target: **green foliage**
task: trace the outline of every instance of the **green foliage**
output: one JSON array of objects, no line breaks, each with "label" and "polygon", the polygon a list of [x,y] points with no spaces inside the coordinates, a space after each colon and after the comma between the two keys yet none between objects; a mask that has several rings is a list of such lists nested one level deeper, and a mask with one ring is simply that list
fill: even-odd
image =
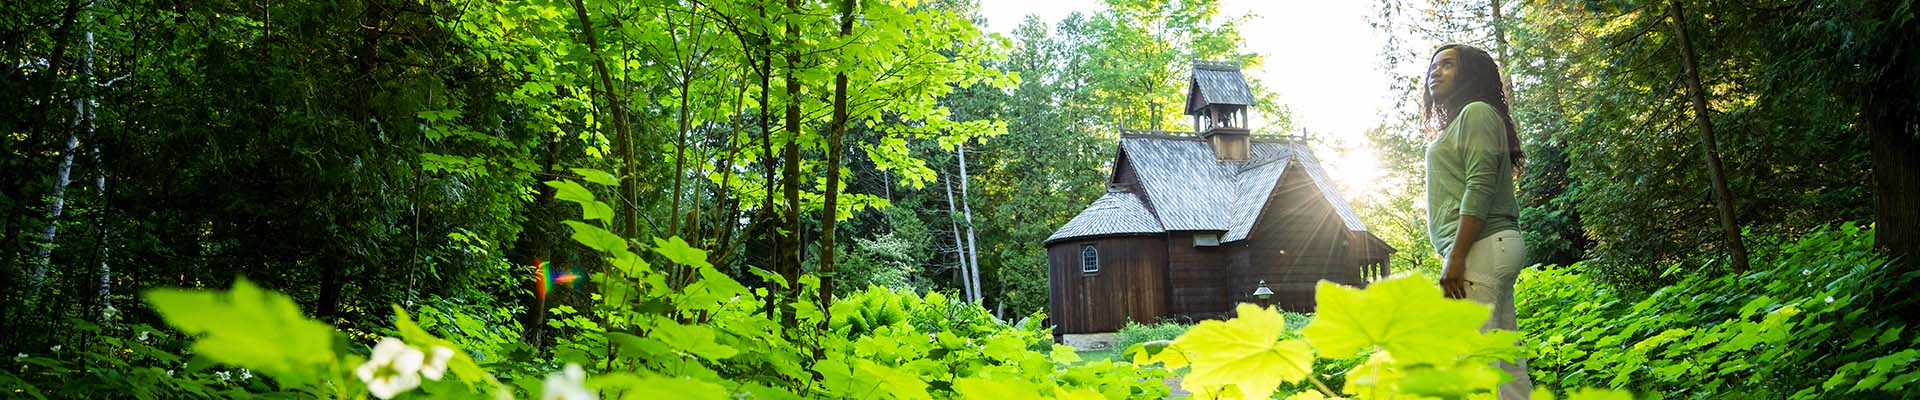
[{"label": "green foliage", "polygon": [[241,278],[227,292],[200,292],[175,289],[157,289],[147,293],[146,298],[169,325],[195,338],[192,349],[213,361],[257,370],[290,386],[301,386],[315,381],[305,372],[331,365],[340,356],[336,350],[337,334],[330,326],[306,318],[287,296],[262,289]]},{"label": "green foliage", "polygon": [[1113,347],[1121,349],[1127,349],[1139,344],[1157,341],[1169,341],[1178,337],[1193,326],[1174,322],[1162,322],[1150,324],[1139,324],[1129,320],[1122,328],[1114,333]]},{"label": "green foliage", "polygon": [[184,355],[178,350],[187,344],[179,335],[145,325],[97,325],[91,322],[71,321],[75,333],[93,338],[40,351],[22,352],[9,357],[11,367],[0,371],[0,391],[8,398],[58,399],[83,398],[196,399],[247,397],[271,393],[290,395],[299,393],[280,391],[275,385],[245,369],[214,368],[206,358]]},{"label": "green foliage", "polygon": [[917,289],[935,287],[922,278],[923,263],[931,258],[934,239],[927,225],[916,216],[913,211],[903,208],[882,209],[889,231],[872,238],[854,238],[852,246],[844,251],[845,258],[838,262],[838,273],[841,278],[836,287],[841,296],[871,285],[897,290],[917,291]]},{"label": "green foliage", "polygon": [[1754,236],[1753,270],[1741,276],[1717,268],[1698,271],[1674,262],[1665,270],[1679,275],[1677,284],[1646,293],[1599,284],[1585,265],[1523,273],[1517,295],[1522,325],[1537,356],[1530,361],[1535,382],[1546,385],[1612,387],[1673,397],[1711,398],[1735,394],[1758,398],[1910,397],[1920,393],[1920,376],[1911,367],[1920,339],[1914,339],[1905,316],[1917,308],[1915,300],[1905,294],[1920,274],[1899,272],[1872,249],[1873,230],[1848,224],[1814,230],[1798,236],[1778,235]]},{"label": "green foliage", "polygon": [[1365,132],[1367,144],[1380,157],[1384,173],[1373,195],[1360,198],[1355,206],[1362,220],[1371,232],[1395,250],[1390,259],[1390,266],[1395,272],[1410,271],[1433,277],[1439,277],[1441,262],[1428,235],[1425,208],[1425,162],[1426,140],[1404,124],[1383,124]]},{"label": "green foliage", "polygon": [[[1467,301],[1443,298],[1436,284],[1422,277],[1412,276],[1375,282],[1363,290],[1322,281],[1316,295],[1320,311],[1306,327],[1293,331],[1282,312],[1249,304],[1240,304],[1235,318],[1225,321],[1204,321],[1170,342],[1151,342],[1129,348],[1135,364],[1186,370],[1182,385],[1200,398],[1267,398],[1278,389],[1293,389],[1291,398],[1395,398],[1405,396],[1456,398],[1491,395],[1494,387],[1507,378],[1490,363],[1524,357],[1515,344],[1521,335],[1510,331],[1478,332],[1478,326],[1488,318],[1488,307]],[[1605,398],[1618,392],[1577,392],[1571,398]],[[1333,371],[1319,367],[1320,360],[1344,367]],[[1325,382],[1334,376],[1344,380],[1338,388]],[[1357,367],[1348,360],[1365,359]]]},{"label": "green foliage", "polygon": [[[1611,283],[1651,289],[1667,282],[1658,266],[1705,259],[1694,254],[1723,253],[1702,150],[1692,114],[1686,107],[1648,107],[1652,104],[1685,104],[1680,53],[1668,2],[1610,4],[1596,8],[1570,3],[1538,4],[1518,14],[1511,25],[1513,58],[1541,62],[1513,62],[1517,121],[1539,166],[1523,181],[1528,208],[1522,215],[1541,251],[1535,260],[1565,263],[1586,258],[1595,278]],[[1710,119],[1722,138],[1718,146],[1741,225],[1759,232],[1800,232],[1829,222],[1864,219],[1871,214],[1868,171],[1857,167],[1868,160],[1870,147],[1849,105],[1817,90],[1827,84],[1805,81],[1844,82],[1810,63],[1809,43],[1855,40],[1817,34],[1786,41],[1809,26],[1827,26],[1820,14],[1837,12],[1871,20],[1866,1],[1803,5],[1767,11],[1752,7],[1686,1],[1694,16],[1687,29],[1709,39],[1695,43],[1702,81],[1710,90]]]},{"label": "green foliage", "polygon": [[[673,309],[643,310],[605,303],[596,305],[593,318],[560,307],[555,313],[569,315],[554,324],[569,331],[553,352],[563,363],[597,365],[583,386],[611,397],[661,395],[696,398],[729,398],[737,394],[846,398],[930,398],[928,392],[961,397],[1013,391],[1017,393],[1094,393],[1110,397],[1159,398],[1167,393],[1154,370],[1127,368],[1108,362],[1081,364],[1055,347],[1048,353],[1031,350],[1050,340],[1046,330],[1020,329],[992,320],[982,309],[935,294],[925,296],[874,288],[836,303],[828,331],[814,332],[806,325],[785,328],[756,313],[755,298],[722,299],[716,308],[703,308],[715,298],[698,294],[693,287],[730,287],[725,275],[708,275],[687,286],[687,291],[647,290],[633,300],[641,304],[665,302]],[[420,394],[439,397],[519,390],[524,394],[535,393],[533,386],[506,386],[461,352],[445,362],[446,369],[466,386],[437,381],[422,385]],[[156,302],[175,302],[171,297],[232,299],[236,309],[291,312],[297,322],[321,327],[321,334],[333,335],[331,329],[297,315],[299,310],[278,306],[285,298],[242,283],[230,292],[156,292]],[[342,384],[330,388],[342,396],[356,396],[364,390],[349,377],[336,375],[362,359],[351,357],[276,371],[275,379],[313,382],[324,376]],[[398,337],[414,348],[454,347],[482,341],[440,339],[414,323],[406,311],[395,311]],[[212,346],[232,340],[211,335],[196,342],[223,363],[252,368],[277,367],[284,363],[273,359],[232,357],[243,350]],[[167,307],[158,308],[169,320],[189,323],[223,315],[228,310]],[[698,252],[675,238],[657,240],[657,254],[687,262],[700,260]],[[251,336],[254,351],[300,351],[263,337]],[[699,308],[709,313],[701,324],[678,322],[686,310]],[[801,362],[816,346],[828,356],[809,365]],[[538,391],[550,394],[566,387],[550,378]],[[952,314],[957,305],[969,315],[959,318]],[[660,272],[634,269],[641,276]],[[472,349],[491,355],[498,349]],[[240,335],[244,333],[216,330],[218,334]],[[808,340],[793,343],[789,336]]]}]

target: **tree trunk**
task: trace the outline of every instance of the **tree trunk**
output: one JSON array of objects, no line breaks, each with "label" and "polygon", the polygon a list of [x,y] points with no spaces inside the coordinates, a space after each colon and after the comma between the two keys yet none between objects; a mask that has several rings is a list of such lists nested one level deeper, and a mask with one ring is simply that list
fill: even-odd
[{"label": "tree trunk", "polygon": [[94,152],[94,163],[96,168],[95,187],[99,203],[95,216],[97,256],[99,265],[98,272],[100,277],[97,298],[102,311],[102,321],[109,320],[113,309],[110,298],[112,273],[109,261],[109,255],[108,226],[106,222],[106,214],[109,209],[108,195],[106,191],[106,171],[103,164],[101,151],[96,141]]},{"label": "tree trunk", "polygon": [[[1875,212],[1875,244],[1909,270],[1920,265],[1920,217],[1920,144],[1916,140],[1920,123],[1912,114],[1912,104],[1905,107],[1877,107],[1869,112],[1872,148]],[[1907,93],[1885,93],[1886,97],[1911,95]],[[1889,92],[1896,86],[1888,85],[1885,90]]]},{"label": "tree trunk", "polygon": [[958,146],[959,158],[959,167],[961,183],[961,203],[967,229],[967,252],[969,260],[968,265],[971,270],[967,272],[969,281],[973,289],[971,301],[978,304],[982,301],[984,292],[980,282],[981,271],[978,261],[977,246],[975,240],[975,233],[968,193],[968,178],[966,163],[964,143]]},{"label": "tree trunk", "polygon": [[[799,190],[800,138],[801,88],[795,72],[799,64],[799,52],[795,47],[800,44],[798,27],[790,20],[786,25],[786,48],[783,53],[786,66],[784,78],[787,98],[784,120],[788,137],[783,151],[782,182],[786,206],[786,231],[781,242],[785,245],[779,263],[782,275],[792,285],[788,299],[790,303],[799,301],[800,293],[801,243],[797,237],[801,228]],[[800,14],[799,0],[787,0],[789,14]],[[788,313],[784,322],[788,328],[798,327],[793,314]]]},{"label": "tree trunk", "polygon": [[629,237],[638,234],[637,183],[633,141],[624,106],[619,99],[604,58],[601,54],[596,32],[582,0],[572,0],[572,6],[581,25],[581,30],[593,60],[593,67],[601,86],[589,88],[598,93],[605,103],[605,107],[614,125],[616,134],[613,146],[622,157],[623,169],[620,181],[624,197],[615,203],[620,210],[625,211],[623,217],[624,225],[623,234]]},{"label": "tree trunk", "polygon": [[949,207],[949,220],[953,234],[957,257],[960,267],[958,278],[963,289],[963,296],[970,301],[975,290],[972,283],[968,279],[967,247],[962,235],[959,225],[958,212],[953,194],[952,174],[947,174],[942,179],[945,184],[947,203]]},{"label": "tree trunk", "polygon": [[[722,173],[722,179],[716,190],[716,197],[714,225],[715,232],[711,242],[720,248],[709,260],[711,264],[720,265],[733,251],[738,241],[732,239],[734,230],[739,223],[730,221],[739,217],[740,200],[731,190],[731,181],[739,153],[739,142],[744,122],[744,105],[746,101],[746,90],[744,72],[739,78],[733,119],[731,123],[732,132],[727,136],[727,154],[720,162],[719,168]],[[697,221],[693,230],[698,233],[701,229]]]},{"label": "tree trunk", "polygon": [[1671,0],[1672,19],[1679,41],[1685,74],[1682,78],[1688,89],[1695,121],[1701,136],[1702,147],[1707,164],[1724,239],[1729,250],[1734,272],[1743,273],[1748,270],[1748,260],[1739,225],[1735,217],[1734,200],[1726,182],[1706,99],[1700,80],[1696,55],[1689,40],[1684,9],[1678,0]]},{"label": "tree trunk", "polygon": [[[842,150],[842,144],[849,118],[846,105],[848,86],[848,79],[844,67],[836,73],[833,99],[833,115],[827,140],[826,183],[821,220],[822,226],[820,264],[821,283],[818,294],[822,310],[830,317],[833,288],[836,280],[834,259],[838,204]],[[856,0],[842,0],[840,6],[841,17],[838,37],[843,40],[851,35]],[[822,330],[827,328],[827,319],[820,322]]]},{"label": "tree trunk", "polygon": [[1502,69],[1503,79],[1506,79],[1508,64],[1507,50],[1508,44],[1505,35],[1501,0],[1490,0],[1491,18],[1491,24],[1494,32],[1495,54]]},{"label": "tree trunk", "polygon": [[[761,147],[760,157],[764,164],[763,177],[764,194],[760,206],[760,219],[753,225],[758,226],[768,243],[767,260],[776,272],[785,272],[780,263],[783,246],[782,236],[778,234],[777,223],[778,214],[776,206],[775,157],[772,148],[770,97],[771,71],[773,63],[770,38],[759,41],[761,56],[759,68],[760,86],[758,96],[758,123],[761,135],[760,141]],[[770,321],[780,321],[779,298],[793,285],[794,281],[788,280],[786,288],[767,285],[770,292],[766,298],[765,311]],[[760,18],[766,18],[764,3],[756,7]]]},{"label": "tree trunk", "polygon": [[682,63],[677,131],[675,146],[675,163],[673,172],[674,178],[668,235],[680,235],[681,201],[684,194],[682,184],[687,171],[684,171],[687,136],[690,130],[689,112],[691,77],[691,65]]},{"label": "tree trunk", "polygon": [[[29,299],[38,297],[45,285],[47,271],[51,263],[51,252],[55,244],[59,223],[65,208],[65,192],[71,181],[71,169],[80,136],[92,137],[94,132],[93,109],[94,103],[91,93],[93,86],[92,71],[94,35],[90,28],[83,34],[82,58],[77,71],[79,81],[83,87],[80,94],[72,100],[74,112],[67,139],[61,154],[61,161],[56,171],[56,179],[51,193],[52,197],[48,221],[36,251],[35,266],[29,283],[31,287]],[[85,10],[81,10],[82,15],[76,20],[86,23]]]}]

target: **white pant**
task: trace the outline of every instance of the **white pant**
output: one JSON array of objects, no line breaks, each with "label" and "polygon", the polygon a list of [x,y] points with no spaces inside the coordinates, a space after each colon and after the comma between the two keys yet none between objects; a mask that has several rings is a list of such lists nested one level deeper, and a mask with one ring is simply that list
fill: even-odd
[{"label": "white pant", "polygon": [[[1492,315],[1481,328],[1483,332],[1493,329],[1518,331],[1514,294],[1515,280],[1525,261],[1526,248],[1520,233],[1514,230],[1503,230],[1476,242],[1469,252],[1466,264],[1468,285],[1467,292],[1468,299],[1492,307]],[[1499,386],[1499,398],[1503,400],[1531,399],[1532,384],[1529,377],[1525,359],[1519,359],[1512,363],[1500,362],[1496,365],[1515,379]]]}]

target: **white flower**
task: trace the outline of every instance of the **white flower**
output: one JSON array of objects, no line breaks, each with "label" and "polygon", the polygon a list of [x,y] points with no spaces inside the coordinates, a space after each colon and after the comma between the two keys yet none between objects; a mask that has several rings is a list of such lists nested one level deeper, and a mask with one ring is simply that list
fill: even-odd
[{"label": "white flower", "polygon": [[374,348],[370,359],[356,369],[356,375],[368,385],[369,394],[382,399],[389,399],[400,393],[407,391],[419,386],[420,382],[419,372],[425,359],[424,353],[407,345],[398,338],[387,337],[382,339]]},{"label": "white flower", "polygon": [[230,380],[231,376],[230,372],[226,371],[219,371],[215,373],[216,377],[222,381]]},{"label": "white flower", "polygon": [[564,367],[562,372],[549,375],[544,382],[542,400],[597,400],[597,395],[592,391],[587,389],[584,384],[585,376],[583,369],[579,365],[570,363]]},{"label": "white flower", "polygon": [[170,377],[174,376],[175,371],[171,369],[167,369],[169,370],[166,370],[166,374]]},{"label": "white flower", "polygon": [[57,344],[53,346],[52,345],[51,350],[53,352],[59,352],[63,347],[63,345],[59,345]]},{"label": "white flower", "polygon": [[240,371],[240,376],[242,380],[250,380],[252,377],[252,375],[248,369],[242,368]]},{"label": "white flower", "polygon": [[136,339],[143,342],[148,340],[150,332],[148,331],[141,331]]},{"label": "white flower", "polygon": [[434,346],[431,350],[432,356],[421,369],[420,373],[428,379],[436,381],[442,379],[447,369],[447,363],[454,354],[454,350],[444,346]]}]

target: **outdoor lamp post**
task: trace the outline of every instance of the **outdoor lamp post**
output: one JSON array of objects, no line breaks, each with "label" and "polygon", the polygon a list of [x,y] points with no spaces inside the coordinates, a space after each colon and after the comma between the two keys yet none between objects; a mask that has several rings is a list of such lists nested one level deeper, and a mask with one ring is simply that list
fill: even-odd
[{"label": "outdoor lamp post", "polygon": [[1261,307],[1267,307],[1268,300],[1272,297],[1273,293],[1264,280],[1258,282],[1256,290],[1253,292],[1253,296],[1257,299]]}]

